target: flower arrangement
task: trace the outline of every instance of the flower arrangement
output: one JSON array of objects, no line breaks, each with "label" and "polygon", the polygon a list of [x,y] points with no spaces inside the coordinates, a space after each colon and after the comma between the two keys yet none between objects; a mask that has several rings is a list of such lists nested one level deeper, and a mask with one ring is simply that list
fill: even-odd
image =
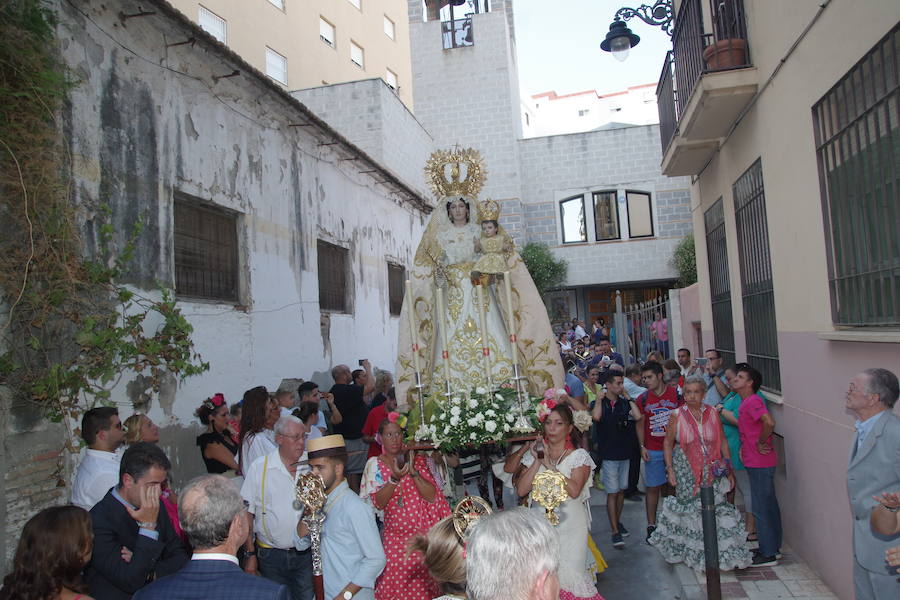
[{"label": "flower arrangement", "polygon": [[[441,402],[428,421],[427,425],[416,432],[415,439],[420,440],[428,439],[441,451],[452,451],[464,446],[480,446],[487,443],[503,443],[510,434],[526,432],[516,428],[516,424],[518,413],[515,390],[508,388],[501,388],[493,393],[480,386],[472,392],[455,396],[448,401]],[[524,409],[528,424],[527,430],[532,431],[538,427],[534,407],[539,399],[528,397],[528,404]]]}]

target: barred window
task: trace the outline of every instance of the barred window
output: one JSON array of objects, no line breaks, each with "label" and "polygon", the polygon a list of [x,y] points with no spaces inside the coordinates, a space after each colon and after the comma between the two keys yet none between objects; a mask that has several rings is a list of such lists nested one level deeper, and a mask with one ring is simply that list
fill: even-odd
[{"label": "barred window", "polygon": [[732,188],[734,200],[739,260],[741,276],[744,325],[748,362],[762,373],[764,387],[776,391],[781,390],[776,318],[774,300],[774,292],[761,161],[757,160],[735,183]]},{"label": "barred window", "polygon": [[734,335],[731,294],[727,252],[723,199],[719,198],[704,214],[706,240],[708,259],[714,339],[714,346],[723,357],[726,365],[733,365],[735,361]]},{"label": "barred window", "polygon": [[900,25],[897,25],[844,76],[813,108],[813,113],[827,246],[832,318],[834,324],[848,326],[900,326],[900,174],[900,120],[897,115],[900,102]]},{"label": "barred window", "polygon": [[174,199],[174,241],[175,287],[178,296],[238,303],[239,293],[238,272],[237,215],[214,207],[205,205],[179,194]]},{"label": "barred window", "polygon": [[587,242],[584,197],[579,195],[579,196],[563,200],[559,203],[560,209],[562,239],[563,243],[582,242]]},{"label": "barred window", "polygon": [[406,275],[404,266],[388,262],[388,280],[389,310],[391,315],[396,316],[400,315],[405,288],[405,283]]},{"label": "barred window", "polygon": [[319,240],[317,244],[317,256],[320,310],[335,312],[348,312],[347,291],[348,269],[349,263],[347,249]]},{"label": "barred window", "polygon": [[617,201],[617,195],[615,189],[614,191],[593,192],[594,212],[596,237],[597,241],[616,240],[620,238]]}]

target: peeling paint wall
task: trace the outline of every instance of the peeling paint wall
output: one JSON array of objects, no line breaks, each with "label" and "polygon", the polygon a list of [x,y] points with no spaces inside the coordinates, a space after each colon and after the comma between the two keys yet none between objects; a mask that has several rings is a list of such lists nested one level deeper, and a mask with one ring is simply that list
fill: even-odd
[{"label": "peeling paint wall", "polygon": [[[123,0],[104,3],[59,3],[59,34],[63,55],[80,82],[70,94],[65,119],[75,183],[72,198],[82,208],[85,248],[96,248],[100,205],[110,205],[119,243],[126,239],[131,226],[139,217],[146,223],[127,282],[143,293],[155,295],[155,282],[174,286],[173,199],[176,192],[238,214],[240,269],[240,304],[181,300],[180,307],[194,328],[195,348],[210,365],[210,372],[183,382],[168,382],[159,393],[151,393],[139,375],[122,382],[114,396],[124,420],[139,405],[163,428],[162,444],[178,461],[176,481],[202,473],[193,413],[202,399],[221,391],[231,403],[247,389],[260,384],[275,389],[283,378],[315,379],[324,386],[332,383],[327,371],[336,363],[355,365],[358,358],[369,357],[377,368],[393,369],[396,352],[398,318],[389,316],[387,259],[409,266],[428,216],[392,190],[383,172],[363,173],[366,162],[346,160],[355,150],[318,125],[290,126],[308,121],[297,102],[272,89],[246,66],[199,35],[196,44],[168,46],[197,35],[191,27],[160,9],[154,15],[121,20],[118,13],[138,13],[137,3]],[[316,249],[319,238],[346,248],[349,254],[349,314],[320,312]],[[158,3],[142,3],[145,10],[159,9]],[[214,79],[238,69],[239,76]]]}]

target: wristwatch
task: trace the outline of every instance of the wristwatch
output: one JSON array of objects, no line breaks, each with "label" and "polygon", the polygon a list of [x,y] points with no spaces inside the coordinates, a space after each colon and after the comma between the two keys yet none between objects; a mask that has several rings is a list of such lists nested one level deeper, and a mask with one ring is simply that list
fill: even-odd
[{"label": "wristwatch", "polygon": [[155,521],[149,521],[147,522],[138,522],[138,524],[139,528],[148,529],[155,529],[155,528],[157,524]]},{"label": "wristwatch", "polygon": [[353,594],[349,590],[345,590],[342,595],[343,600],[350,600],[353,598]]}]

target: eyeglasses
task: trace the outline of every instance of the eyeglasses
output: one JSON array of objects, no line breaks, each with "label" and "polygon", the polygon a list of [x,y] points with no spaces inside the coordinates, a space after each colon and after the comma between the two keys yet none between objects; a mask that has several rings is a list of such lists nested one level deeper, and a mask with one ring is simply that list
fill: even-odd
[{"label": "eyeglasses", "polygon": [[287,435],[285,434],[278,434],[279,436],[295,441],[306,438],[306,434]]}]

